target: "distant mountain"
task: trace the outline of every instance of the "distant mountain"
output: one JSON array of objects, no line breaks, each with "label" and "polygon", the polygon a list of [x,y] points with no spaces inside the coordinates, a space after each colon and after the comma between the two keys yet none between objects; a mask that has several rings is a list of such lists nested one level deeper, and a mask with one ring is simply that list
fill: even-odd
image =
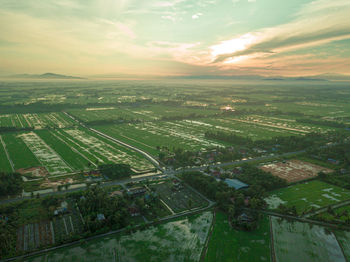
[{"label": "distant mountain", "polygon": [[286,80],[293,81],[327,81],[326,79],[322,79],[317,77],[285,77],[281,76],[267,77],[256,75],[190,75],[186,76],[176,76],[171,78],[180,79],[213,79],[234,80],[256,80],[277,81],[282,81]]},{"label": "distant mountain", "polygon": [[38,75],[34,74],[19,74],[11,76],[14,78],[36,79],[85,79],[83,78],[74,76],[70,76],[58,74],[52,73],[46,73]]}]

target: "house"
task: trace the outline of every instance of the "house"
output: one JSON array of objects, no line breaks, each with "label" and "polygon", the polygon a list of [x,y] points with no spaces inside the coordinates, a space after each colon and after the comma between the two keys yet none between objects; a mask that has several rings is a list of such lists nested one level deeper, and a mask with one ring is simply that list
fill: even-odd
[{"label": "house", "polygon": [[54,209],[54,214],[55,216],[69,212],[68,211],[68,203],[66,201],[62,201],[64,202],[61,202],[61,206],[55,210]]},{"label": "house", "polygon": [[237,179],[225,179],[224,181],[229,187],[234,188],[237,190],[247,188],[250,186],[246,184]]},{"label": "house", "polygon": [[243,223],[250,223],[254,221],[254,218],[246,213],[243,213],[237,217],[238,222]]},{"label": "house", "polygon": [[127,190],[127,194],[130,196],[131,196],[135,197],[144,195],[146,193],[146,189],[143,187],[133,187],[135,188],[131,188]]},{"label": "house", "polygon": [[106,219],[105,218],[104,214],[100,213],[98,214],[97,215],[97,219],[98,221],[102,221]]},{"label": "house", "polygon": [[139,216],[140,214],[140,210],[135,206],[130,206],[128,209],[129,212],[132,217]]},{"label": "house", "polygon": [[330,162],[330,163],[338,165],[339,163],[339,161],[331,158],[328,158],[328,162]]}]

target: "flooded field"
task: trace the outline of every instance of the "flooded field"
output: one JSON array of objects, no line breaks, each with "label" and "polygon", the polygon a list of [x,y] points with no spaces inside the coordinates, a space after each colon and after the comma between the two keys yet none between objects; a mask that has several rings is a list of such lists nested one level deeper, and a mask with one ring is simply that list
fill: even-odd
[{"label": "flooded field", "polygon": [[174,262],[189,261],[198,261],[212,221],[213,216],[211,212],[204,212],[204,213],[175,221],[166,223],[127,235],[115,235],[95,240],[76,246],[60,249],[42,256],[28,259],[24,261],[31,262],[39,262],[50,261],[54,262],[63,261],[67,262],[74,261],[126,261],[130,262],[145,261],[170,261]]},{"label": "flooded field", "polygon": [[325,228],[318,226],[305,223],[295,222],[288,222],[279,218],[271,217],[271,223],[273,235],[273,242],[276,262],[292,262],[296,261],[321,262],[327,262],[331,261],[336,262],[347,262],[334,234]]}]

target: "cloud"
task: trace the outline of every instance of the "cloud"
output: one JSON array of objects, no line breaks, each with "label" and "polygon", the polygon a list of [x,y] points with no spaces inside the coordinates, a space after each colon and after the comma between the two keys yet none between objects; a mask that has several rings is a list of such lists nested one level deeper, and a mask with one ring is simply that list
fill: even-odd
[{"label": "cloud", "polygon": [[[319,45],[330,42],[350,38],[350,19],[348,18],[350,13],[350,3],[346,0],[337,0],[329,1],[319,0],[308,4],[297,14],[292,22],[274,27],[268,28],[253,32],[224,41],[217,45],[211,47],[215,63],[223,62],[227,59],[240,56],[255,55],[265,54],[266,55],[306,48],[306,47]],[[244,36],[249,34],[253,40],[246,44]],[[221,46],[226,51],[221,53],[214,50]],[[241,48],[235,49],[235,45],[243,45]],[[232,42],[231,50],[229,47]]]},{"label": "cloud", "polygon": [[193,15],[192,14],[192,19],[197,19],[204,14],[200,13],[197,13]]}]

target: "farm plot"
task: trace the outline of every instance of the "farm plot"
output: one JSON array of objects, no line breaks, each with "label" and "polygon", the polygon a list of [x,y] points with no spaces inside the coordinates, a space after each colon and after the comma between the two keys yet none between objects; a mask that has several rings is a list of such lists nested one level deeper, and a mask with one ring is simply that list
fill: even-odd
[{"label": "farm plot", "polygon": [[33,131],[28,133],[24,133],[19,135],[27,146],[33,153],[40,162],[48,171],[52,175],[64,173],[72,172],[72,170],[64,160],[50,147],[36,134]]},{"label": "farm plot", "polygon": [[205,206],[209,203],[200,196],[185,186],[181,186],[176,188],[174,187],[172,182],[168,181],[163,181],[150,187],[153,187],[159,195],[161,199],[165,202],[166,206],[172,210],[175,213],[181,212],[186,210]]},{"label": "farm plot", "polygon": [[350,207],[348,204],[347,206],[343,206],[338,208],[335,208],[330,211],[331,210],[328,210],[322,213],[314,215],[313,218],[313,219],[317,219],[322,221],[335,222],[341,222],[345,223],[349,221],[350,221]]},{"label": "farm plot", "polygon": [[333,170],[309,163],[298,160],[291,160],[284,163],[281,162],[264,165],[259,168],[265,171],[269,172],[273,175],[281,178],[286,180],[290,183],[312,178],[317,176],[319,172],[331,173]]},{"label": "farm plot", "polygon": [[78,118],[85,122],[90,122],[102,120],[136,120],[149,121],[170,118],[188,116],[202,116],[213,115],[219,113],[219,110],[192,108],[184,107],[180,106],[176,107],[172,106],[154,105],[149,106],[135,107],[121,107],[117,108],[113,107],[104,107],[106,108],[99,107],[93,108],[79,109],[69,110],[68,112]]},{"label": "farm plot", "polygon": [[79,211],[75,211],[71,214],[68,214],[61,217],[55,218],[52,220],[54,235],[54,239],[55,243],[59,243],[65,240],[70,239],[73,235],[77,235],[83,231],[83,225],[82,220],[78,212]]},{"label": "farm plot", "polygon": [[77,129],[69,129],[67,130],[57,130],[53,133],[56,137],[60,139],[80,153],[80,155],[89,160],[91,164],[97,166],[97,164],[110,163],[123,163],[128,164],[134,169],[139,171],[148,170],[154,167],[149,162],[140,155],[128,149],[111,142],[88,131],[89,130]]},{"label": "farm plot", "polygon": [[73,120],[68,117],[64,114],[60,112],[53,112],[55,113],[23,114],[14,114],[0,115],[0,127],[28,128],[28,127],[36,129],[51,128],[63,128],[71,126],[74,124]]},{"label": "farm plot", "polygon": [[20,227],[17,231],[17,250],[28,251],[44,246],[54,243],[52,228],[52,223],[48,221],[43,221],[36,223],[32,224],[28,224]]},{"label": "farm plot", "polygon": [[136,124],[125,124],[110,126],[97,126],[95,128],[109,135],[133,145],[144,150],[153,155],[158,155],[159,151],[157,149],[158,146],[165,146],[171,149],[174,147],[180,147],[186,150],[196,151],[199,150],[204,151],[210,148],[226,146],[230,144],[205,138],[205,131],[222,131],[235,133],[243,137],[251,137],[253,140],[268,139],[279,136],[287,136],[296,133],[293,131],[286,130],[263,126],[257,126],[253,124],[243,123],[230,119],[211,119],[207,118],[198,120],[190,120],[155,122],[148,122]]},{"label": "farm plot", "polygon": [[270,194],[265,200],[268,204],[270,209],[276,209],[281,203],[289,207],[295,206],[298,212],[298,213],[310,211],[311,208],[316,208],[316,209],[345,200],[350,199],[350,191],[345,189],[316,180],[311,181],[303,183],[289,186],[285,188],[279,189],[271,192]]},{"label": "farm plot", "polygon": [[37,262],[42,261],[67,261],[129,261],[167,261],[171,262],[192,261],[199,261],[200,256],[213,218],[212,212],[204,212],[204,213],[187,218],[166,223],[127,235],[114,235],[90,241],[86,243],[71,247],[57,250],[38,257],[27,259],[25,261]]},{"label": "farm plot", "polygon": [[234,119],[234,120],[252,124],[256,125],[269,127],[283,130],[288,131],[294,134],[303,134],[313,132],[327,132],[334,131],[334,128],[329,128],[325,127],[315,126],[311,124],[304,123],[302,124],[295,121],[297,120],[290,118],[286,118],[272,117],[256,115],[250,115]]},{"label": "farm plot", "polygon": [[38,160],[35,156],[29,149],[27,146],[20,137],[18,133],[7,133],[2,135],[2,138],[5,144],[11,160],[13,161],[14,166],[15,170],[17,170],[23,168],[27,168],[41,166],[40,162]]},{"label": "farm plot", "polygon": [[193,128],[185,121],[177,121],[175,122],[149,122],[137,124],[128,124],[113,126],[109,126],[95,127],[99,130],[118,139],[122,140],[146,151],[154,155],[158,155],[159,151],[157,149],[158,146],[165,146],[171,149],[174,147],[180,147],[189,150],[200,150],[204,151],[209,148],[218,147],[222,147],[225,145],[222,143],[207,139],[204,137],[205,129],[201,128],[202,127]]},{"label": "farm plot", "polygon": [[273,242],[275,253],[276,262],[312,261],[319,262],[323,262],[336,261],[341,262],[346,260],[334,234],[325,228],[315,225],[310,225],[306,223],[294,222],[291,223],[276,217],[270,217],[273,235]]},{"label": "farm plot", "polygon": [[66,163],[75,170],[85,170],[90,168],[88,167],[92,165],[92,164],[87,158],[80,154],[78,150],[73,147],[70,147],[65,141],[61,139],[51,131],[47,130],[39,130],[41,131],[36,131],[36,134],[39,135],[42,140],[63,158]]},{"label": "farm plot", "polygon": [[213,232],[209,242],[208,248],[205,260],[206,262],[227,261],[227,262],[232,261],[248,262],[255,261],[270,261],[270,229],[268,217],[264,217],[256,230],[248,232],[234,229],[229,224],[227,215],[221,212],[217,212]]}]

